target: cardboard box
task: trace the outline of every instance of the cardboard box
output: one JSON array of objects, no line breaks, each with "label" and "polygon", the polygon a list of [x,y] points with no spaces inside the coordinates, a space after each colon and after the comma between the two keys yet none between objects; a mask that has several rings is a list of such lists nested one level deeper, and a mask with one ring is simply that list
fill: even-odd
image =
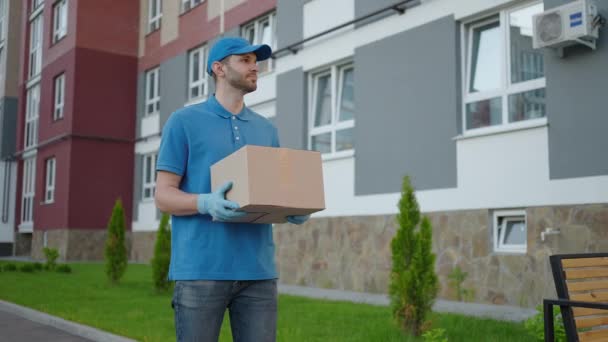
[{"label": "cardboard box", "polygon": [[280,148],[247,145],[211,166],[211,183],[213,192],[227,181],[233,181],[233,187],[226,195],[226,199],[237,202],[240,206],[240,210],[249,214],[232,222],[267,223],[286,223],[285,217],[291,215],[306,215],[325,209],[324,192],[321,157],[320,152]]}]

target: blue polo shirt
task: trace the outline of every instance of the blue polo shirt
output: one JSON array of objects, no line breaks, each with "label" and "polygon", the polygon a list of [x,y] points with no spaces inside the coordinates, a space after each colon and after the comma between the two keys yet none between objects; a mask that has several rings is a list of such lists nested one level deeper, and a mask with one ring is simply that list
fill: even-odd
[{"label": "blue polo shirt", "polygon": [[[180,190],[188,193],[198,194],[211,192],[210,177],[210,166],[217,162],[245,145],[254,145],[279,147],[277,130],[267,119],[245,107],[238,115],[231,114],[218,102],[214,95],[205,102],[181,109],[172,114],[163,128],[156,169],[158,171],[167,171],[181,176]],[[172,216],[172,224],[171,259],[168,279],[175,280],[253,280],[277,278],[274,256],[274,245],[271,224],[226,223],[213,221],[210,215],[195,214],[187,216]]]}]

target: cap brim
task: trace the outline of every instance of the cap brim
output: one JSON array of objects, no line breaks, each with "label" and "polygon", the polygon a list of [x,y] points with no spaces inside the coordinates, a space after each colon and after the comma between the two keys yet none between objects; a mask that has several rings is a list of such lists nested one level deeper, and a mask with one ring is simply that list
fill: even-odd
[{"label": "cap brim", "polygon": [[235,54],[243,54],[250,53],[252,52],[256,54],[257,60],[258,61],[262,61],[267,59],[271,57],[272,53],[272,51],[271,47],[265,44],[260,44],[262,45],[252,45],[234,52],[232,53]]}]

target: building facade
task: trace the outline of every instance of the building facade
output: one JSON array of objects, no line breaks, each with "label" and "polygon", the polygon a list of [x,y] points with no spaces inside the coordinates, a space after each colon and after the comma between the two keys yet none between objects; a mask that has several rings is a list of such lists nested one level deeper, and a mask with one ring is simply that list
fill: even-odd
[{"label": "building facade", "polygon": [[[276,57],[261,64],[257,91],[245,97],[248,106],[276,123],[282,146],[322,151],[326,207],[303,226],[275,225],[276,256],[282,283],[368,292],[386,293],[391,265],[390,242],[395,233],[397,208],[403,176],[411,176],[422,212],[431,218],[442,299],[455,298],[447,277],[458,267],[468,275],[463,284],[478,302],[533,307],[554,291],[548,256],[557,253],[605,251],[608,247],[608,163],[602,152],[608,144],[608,118],[603,81],[608,75],[608,35],[602,27],[596,51],[583,46],[569,47],[562,58],[552,49],[532,49],[532,16],[568,0],[403,0],[142,0],[101,7],[93,2],[66,0],[41,4],[42,29],[36,26],[36,9],[24,6],[23,49],[16,156],[18,160],[15,241],[32,234],[31,254],[37,256],[42,245],[56,246],[70,259],[97,258],[99,254],[79,252],[83,245],[91,252],[99,245],[115,197],[122,197],[130,224],[131,260],[147,263],[151,257],[160,215],[154,204],[155,166],[162,127],[174,110],[203,101],[214,91],[212,79],[205,74],[207,50],[220,36],[239,36],[272,46]],[[51,18],[62,2],[68,5],[66,36],[53,44],[56,26]],[[35,120],[38,131],[36,143],[28,141]],[[608,5],[598,2],[599,13],[608,18]],[[59,106],[65,119],[53,120]],[[66,87],[59,101],[56,88]],[[54,202],[46,203],[50,191]],[[33,45],[39,35],[43,43]]]},{"label": "building facade", "polygon": [[42,249],[47,246],[57,248],[63,259],[74,260],[102,259],[105,230],[115,200],[122,199],[130,223],[132,198],[134,117],[135,105],[138,31],[132,20],[140,15],[138,3],[119,1],[106,2],[65,0],[53,1],[32,0],[22,2],[22,49],[19,79],[19,102],[17,126],[17,150],[15,154],[18,158],[16,216],[16,254],[30,254],[36,258],[43,258]]}]

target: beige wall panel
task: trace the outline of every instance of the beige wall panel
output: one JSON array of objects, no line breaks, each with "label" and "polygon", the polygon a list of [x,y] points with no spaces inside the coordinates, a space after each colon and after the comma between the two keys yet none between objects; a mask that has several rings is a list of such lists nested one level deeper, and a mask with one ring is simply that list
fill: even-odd
[{"label": "beige wall panel", "polygon": [[208,19],[209,21],[220,15],[221,10],[222,6],[222,1],[224,2],[223,6],[225,12],[248,0],[208,0]]},{"label": "beige wall panel", "polygon": [[166,44],[178,38],[179,32],[179,9],[181,2],[173,0],[163,0],[162,6],[163,12],[162,16],[161,33],[161,46]]},{"label": "beige wall panel", "polygon": [[4,63],[0,66],[5,75],[5,82],[0,85],[0,94],[4,94],[4,96],[17,97],[18,95],[18,87],[19,63],[21,43],[21,33],[22,21],[21,23],[22,6],[21,2],[13,1],[8,1],[9,6],[6,25],[7,33],[6,47],[5,49],[7,53]]},{"label": "beige wall panel", "polygon": [[144,56],[145,52],[145,37],[147,34],[148,12],[148,6],[149,0],[140,0],[140,19],[139,42],[139,57]]}]

